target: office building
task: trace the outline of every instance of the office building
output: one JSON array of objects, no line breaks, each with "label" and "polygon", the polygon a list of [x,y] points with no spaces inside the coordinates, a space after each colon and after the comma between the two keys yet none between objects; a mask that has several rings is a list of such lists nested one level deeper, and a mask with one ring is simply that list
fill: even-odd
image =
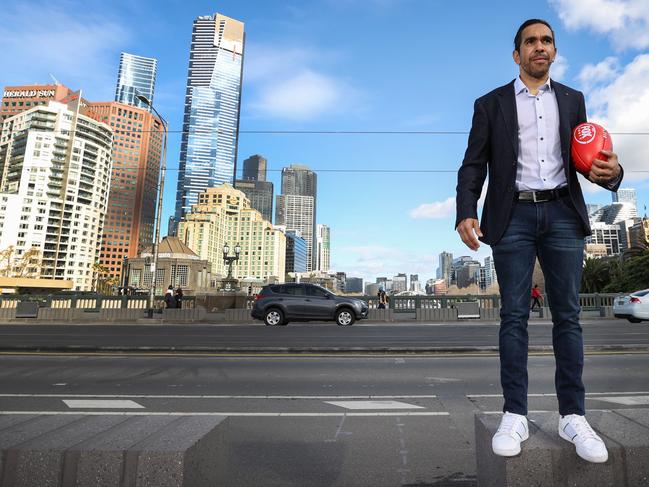
[{"label": "office building", "polygon": [[453,254],[448,252],[441,252],[438,258],[439,264],[436,275],[437,279],[446,279],[447,285],[450,284],[452,263],[453,263]]},{"label": "office building", "polygon": [[632,188],[619,188],[617,192],[612,192],[612,202],[615,203],[630,203],[635,208],[637,213],[637,197],[636,190]]},{"label": "office building", "polygon": [[307,272],[307,243],[301,236],[299,231],[288,231],[285,233],[286,239],[286,258],[285,273],[303,273]]},{"label": "office building", "polygon": [[307,243],[307,271],[317,270],[313,264],[314,233],[315,209],[315,202],[313,196],[285,195],[278,195],[276,199],[276,211],[275,224],[281,226],[285,227],[288,231],[295,230],[299,231],[304,239]]},{"label": "office building", "polygon": [[124,104],[144,109],[151,112],[150,106],[138,99],[138,95],[143,95],[153,104],[157,65],[157,59],[145,57],[122,52],[120,56],[120,61],[115,96],[115,101]]},{"label": "office building", "polygon": [[317,174],[304,165],[293,164],[282,169],[281,195],[277,196],[276,217],[276,225],[286,225],[288,230],[295,229],[300,230],[309,246],[309,252],[307,265],[309,271],[318,269],[318,260],[316,234],[317,200]]},{"label": "office building", "polygon": [[591,224],[592,234],[585,238],[585,244],[602,244],[606,246],[608,256],[617,255],[626,248],[623,232],[619,224],[609,224],[602,222],[596,222]]},{"label": "office building", "polygon": [[244,44],[244,23],[217,13],[211,16],[200,16],[194,20],[190,53],[179,163],[179,171],[176,196],[175,220],[176,225],[198,200],[198,195],[210,188],[226,183],[232,185],[235,180],[240,108]]},{"label": "office building", "polygon": [[419,280],[418,274],[411,274],[410,277],[410,281],[409,290],[412,292],[419,293],[421,290],[421,286]]},{"label": "office building", "polygon": [[226,183],[216,188],[210,188],[198,195],[198,201],[178,224],[178,238],[201,258],[210,262],[212,267],[212,277],[221,278],[227,276],[228,268],[223,259],[223,249],[226,242],[230,249],[230,255],[234,255],[233,250],[238,243],[241,248],[239,259],[232,267],[232,274],[237,279],[258,279],[279,282],[284,282],[285,276],[286,248],[286,235],[263,218],[260,212],[252,208],[244,193]]},{"label": "office building", "polygon": [[346,293],[352,293],[359,294],[363,293],[363,279],[355,277],[346,277],[345,290]]},{"label": "office building", "polygon": [[644,245],[649,245],[649,218],[645,218],[639,219],[629,228],[629,248],[640,248]]},{"label": "office building", "polygon": [[273,183],[266,181],[244,179],[244,180],[235,180],[235,188],[243,192],[250,201],[252,207],[262,213],[265,220],[272,222],[273,206],[273,191],[274,193]]},{"label": "office building", "polygon": [[598,222],[610,225],[616,224],[622,221],[637,217],[637,210],[634,204],[628,201],[626,202],[618,202],[609,204],[602,207],[590,215],[589,218],[591,224]]},{"label": "office building", "polygon": [[163,136],[163,128],[160,120],[145,109],[117,102],[88,103],[87,114],[112,128],[114,136],[113,141],[111,190],[104,225],[99,263],[104,267],[111,278],[121,278],[124,258],[134,258],[146,248],[151,246],[153,241]]},{"label": "office building", "polygon": [[400,273],[393,277],[392,282],[392,289],[394,293],[398,293],[403,292],[407,290],[407,277],[405,273]]},{"label": "office building", "polygon": [[496,284],[497,282],[497,276],[495,268],[494,260],[492,256],[488,256],[484,258],[485,278],[485,287],[488,288]]},{"label": "office building", "polygon": [[[49,101],[57,101],[65,104],[77,98],[77,94],[63,84],[42,84],[11,86],[5,86],[3,94],[2,102],[0,106],[0,136],[2,132],[2,123],[4,119],[25,111],[37,106],[43,106],[48,105]],[[81,114],[88,101],[81,98]]]},{"label": "office building", "polygon": [[317,226],[316,240],[317,256],[317,270],[324,272],[328,272],[331,268],[330,229],[327,225],[319,224]]},{"label": "office building", "polygon": [[35,248],[40,257],[34,259],[32,274],[39,278],[72,280],[76,291],[93,291],[96,275],[94,265],[99,257],[101,234],[107,207],[111,176],[113,135],[109,126],[79,113],[79,99],[69,105],[53,101],[40,105],[4,119],[0,141],[0,250],[13,246],[17,258]]},{"label": "office building", "polygon": [[473,285],[480,285],[481,270],[481,266],[479,262],[471,260],[472,261],[462,261],[462,265],[456,269],[456,284],[458,288],[464,288]]},{"label": "office building", "polygon": [[266,181],[267,179],[267,159],[260,155],[253,155],[243,161],[243,169],[242,178],[243,180]]}]

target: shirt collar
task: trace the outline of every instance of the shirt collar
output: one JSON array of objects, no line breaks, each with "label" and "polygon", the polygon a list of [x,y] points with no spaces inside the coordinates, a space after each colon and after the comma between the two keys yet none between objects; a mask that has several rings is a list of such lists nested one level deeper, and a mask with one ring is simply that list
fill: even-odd
[{"label": "shirt collar", "polygon": [[[517,95],[527,89],[526,85],[522,81],[520,77],[517,77],[514,83],[515,94]],[[551,79],[549,78],[544,84],[539,87],[539,91],[546,91],[551,92],[552,90]]]}]

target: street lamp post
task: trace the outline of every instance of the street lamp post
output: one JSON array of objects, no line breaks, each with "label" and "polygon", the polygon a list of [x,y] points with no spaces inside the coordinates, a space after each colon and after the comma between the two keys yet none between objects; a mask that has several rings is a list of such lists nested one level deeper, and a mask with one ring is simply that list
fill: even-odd
[{"label": "street lamp post", "polygon": [[164,183],[166,172],[167,141],[168,137],[168,125],[165,119],[159,113],[148,98],[138,93],[137,98],[142,102],[151,108],[161,121],[163,126],[163,135],[164,139],[163,148],[163,153],[161,161],[158,184],[158,198],[156,210],[154,238],[152,248],[153,259],[151,264],[152,282],[149,292],[149,317],[153,317],[155,296],[156,277],[158,260],[158,252],[160,232],[164,187]]},{"label": "street lamp post", "polygon": [[225,281],[225,291],[235,290],[237,289],[232,289],[232,284],[235,280],[232,275],[232,264],[240,259],[239,257],[241,250],[240,244],[236,244],[234,249],[235,255],[230,257],[229,253],[230,249],[228,244],[226,242],[223,248],[223,259],[227,266],[228,264],[228,275]]}]

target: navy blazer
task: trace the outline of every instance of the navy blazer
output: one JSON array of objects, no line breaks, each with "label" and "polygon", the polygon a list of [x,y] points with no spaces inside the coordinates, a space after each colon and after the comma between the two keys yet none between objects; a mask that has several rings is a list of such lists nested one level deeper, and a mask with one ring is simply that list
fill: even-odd
[{"label": "navy blazer", "polygon": [[[514,86],[513,81],[475,100],[472,125],[463,162],[458,172],[458,179],[456,203],[457,213],[455,227],[466,218],[477,218],[477,204],[487,173],[489,177],[486,198],[480,223],[484,243],[494,245],[501,239],[509,223],[514,202],[518,155],[518,125]],[[557,98],[562,158],[571,201],[580,218],[585,237],[591,234],[587,210],[575,168],[571,161],[570,146],[573,128],[587,119],[583,93],[551,80],[551,85]],[[613,187],[600,185],[615,192],[622,179],[622,174]]]}]

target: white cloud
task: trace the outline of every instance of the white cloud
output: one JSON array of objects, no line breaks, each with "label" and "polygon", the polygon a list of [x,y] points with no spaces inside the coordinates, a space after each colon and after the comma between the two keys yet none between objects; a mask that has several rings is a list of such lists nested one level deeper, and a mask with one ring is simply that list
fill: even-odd
[{"label": "white cloud", "polygon": [[360,92],[346,81],[340,78],[326,74],[321,68],[317,69],[313,67],[316,63],[323,64],[331,63],[335,56],[326,52],[315,51],[308,48],[277,48],[254,44],[246,47],[247,53],[244,82],[248,83],[251,90],[251,101],[246,105],[252,116],[293,120],[305,120],[332,114],[348,112],[356,107],[360,98]]},{"label": "white cloud", "polygon": [[558,53],[553,64],[552,63],[551,75],[552,79],[557,80],[555,81],[560,81],[564,78],[569,66],[567,59],[563,56]]},{"label": "white cloud", "polygon": [[[636,171],[647,171],[649,167],[649,159],[647,148],[649,141],[649,135],[624,135],[624,133],[645,133],[649,132],[649,76],[649,54],[644,54],[636,57],[632,62],[620,69],[616,69],[616,76],[607,83],[596,83],[588,94],[587,106],[590,114],[590,120],[600,123],[612,133],[614,151],[618,154],[621,163],[626,170],[625,181],[645,179],[649,178],[649,173]],[[598,68],[589,65],[583,68],[580,79],[587,73]],[[591,83],[594,78],[586,78],[586,83]],[[606,74],[606,69],[600,70]],[[605,75],[602,79],[607,79]]]},{"label": "white cloud", "polygon": [[81,88],[89,98],[109,98],[113,95],[119,60],[118,54],[120,45],[125,45],[131,34],[121,25],[103,16],[88,14],[84,8],[66,8],[69,4],[53,4],[14,2],[3,6],[3,19],[0,25],[0,50],[3,54],[3,64],[12,68],[3,72],[2,83],[7,84],[51,83],[50,73],[72,89]]},{"label": "white cloud", "polygon": [[[413,209],[409,213],[410,219],[437,219],[454,218],[456,209],[456,197],[450,197],[445,200],[431,203],[424,203]],[[486,198],[487,186],[488,181],[485,181],[478,203],[478,208],[482,207]]]},{"label": "white cloud", "polygon": [[610,81],[619,74],[619,63],[617,57],[608,57],[597,64],[588,64],[583,67],[577,78],[581,84],[581,88],[586,92],[590,92],[592,88],[599,84]]},{"label": "white cloud", "polygon": [[582,28],[588,28],[598,33],[608,35],[618,49],[630,48],[641,49],[649,46],[649,3],[645,0],[550,0],[550,4],[554,7],[563,23],[570,29],[576,30]]},{"label": "white cloud", "polygon": [[454,215],[456,207],[456,202],[455,197],[450,197],[443,201],[422,204],[410,211],[410,217],[413,219],[442,219],[451,217]]}]

